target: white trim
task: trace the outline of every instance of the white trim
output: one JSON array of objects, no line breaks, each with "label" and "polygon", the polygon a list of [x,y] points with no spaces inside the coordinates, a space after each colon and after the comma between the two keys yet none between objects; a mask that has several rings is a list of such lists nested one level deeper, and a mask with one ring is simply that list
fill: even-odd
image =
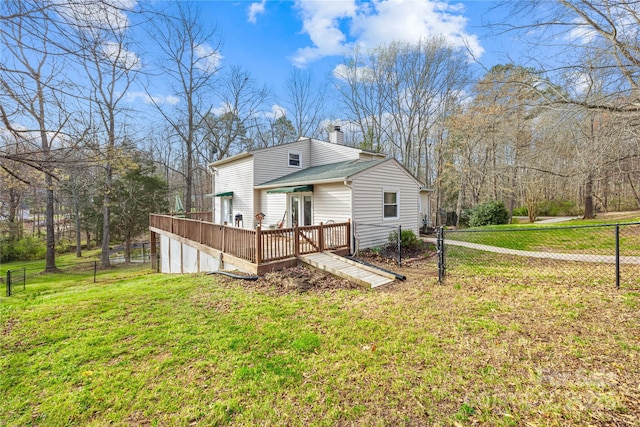
[{"label": "white trim", "polygon": [[[400,218],[400,188],[383,188],[382,193],[382,221],[397,220]],[[395,193],[396,197],[395,205],[396,207],[396,216],[392,217],[385,216],[385,201],[384,199],[385,193]],[[392,206],[391,204],[388,205]]]},{"label": "white trim", "polygon": [[307,225],[313,225],[314,211],[314,207],[313,192],[296,192],[292,193],[287,193],[287,208],[289,212],[287,220],[290,227],[293,227],[293,210],[291,205],[293,197],[299,197],[299,201],[298,210],[299,219],[303,218],[306,210],[304,206],[304,197],[308,196],[311,197],[311,206],[310,217],[311,223]]},{"label": "white trim", "polygon": [[[299,151],[288,150],[287,153],[287,163],[288,167],[297,168],[299,169],[302,168],[302,153]],[[298,157],[298,165],[292,165],[291,162],[291,155],[297,155]]]}]

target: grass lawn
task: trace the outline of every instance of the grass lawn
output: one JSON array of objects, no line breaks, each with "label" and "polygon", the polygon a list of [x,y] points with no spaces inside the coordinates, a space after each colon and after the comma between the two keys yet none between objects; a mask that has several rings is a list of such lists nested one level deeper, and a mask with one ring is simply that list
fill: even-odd
[{"label": "grass lawn", "polygon": [[565,283],[547,284],[542,274],[520,268],[518,275],[499,279],[475,270],[451,278],[438,286],[432,261],[404,266],[400,271],[410,279],[378,290],[334,290],[284,291],[272,281],[241,282],[218,276],[187,275],[168,276],[137,269],[118,269],[103,273],[100,281],[63,275],[0,300],[0,424],[10,426],[113,425],[459,425],[640,425],[640,292],[630,289],[617,291],[609,284],[583,283],[578,275]]},{"label": "grass lawn", "polygon": [[[615,245],[615,223],[607,222],[600,220],[582,220],[553,224],[515,224],[496,226],[488,226],[471,229],[449,230],[445,231],[445,239],[463,241],[520,250],[610,255],[614,255]],[[640,251],[640,223],[630,223],[626,221],[619,227],[620,255],[638,255]]]}]

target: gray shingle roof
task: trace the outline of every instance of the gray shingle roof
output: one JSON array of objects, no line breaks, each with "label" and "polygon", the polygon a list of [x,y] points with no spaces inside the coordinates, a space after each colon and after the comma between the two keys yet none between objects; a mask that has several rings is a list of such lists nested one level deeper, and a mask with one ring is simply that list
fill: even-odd
[{"label": "gray shingle roof", "polygon": [[388,159],[381,159],[379,160],[366,161],[358,160],[351,160],[308,168],[293,173],[261,184],[260,187],[273,186],[283,186],[304,183],[312,184],[318,182],[345,179],[359,172],[377,165]]}]

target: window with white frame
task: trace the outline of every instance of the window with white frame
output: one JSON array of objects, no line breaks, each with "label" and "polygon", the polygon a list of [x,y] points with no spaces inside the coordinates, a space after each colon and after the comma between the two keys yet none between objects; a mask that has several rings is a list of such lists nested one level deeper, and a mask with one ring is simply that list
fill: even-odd
[{"label": "window with white frame", "polygon": [[291,167],[295,167],[300,168],[301,166],[301,153],[297,152],[289,151],[288,154],[288,165]]},{"label": "window with white frame", "polygon": [[383,219],[395,219],[399,218],[399,191],[395,190],[384,190],[383,195]]}]

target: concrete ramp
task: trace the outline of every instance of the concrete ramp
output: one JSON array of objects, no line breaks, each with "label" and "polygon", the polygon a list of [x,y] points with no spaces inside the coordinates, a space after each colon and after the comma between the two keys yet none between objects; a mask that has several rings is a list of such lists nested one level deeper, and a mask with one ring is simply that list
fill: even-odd
[{"label": "concrete ramp", "polygon": [[301,255],[297,258],[304,263],[334,275],[354,282],[368,288],[373,288],[393,282],[396,279],[394,275],[375,268],[360,264],[356,262],[329,252],[323,252],[321,253],[314,253],[305,255]]}]

